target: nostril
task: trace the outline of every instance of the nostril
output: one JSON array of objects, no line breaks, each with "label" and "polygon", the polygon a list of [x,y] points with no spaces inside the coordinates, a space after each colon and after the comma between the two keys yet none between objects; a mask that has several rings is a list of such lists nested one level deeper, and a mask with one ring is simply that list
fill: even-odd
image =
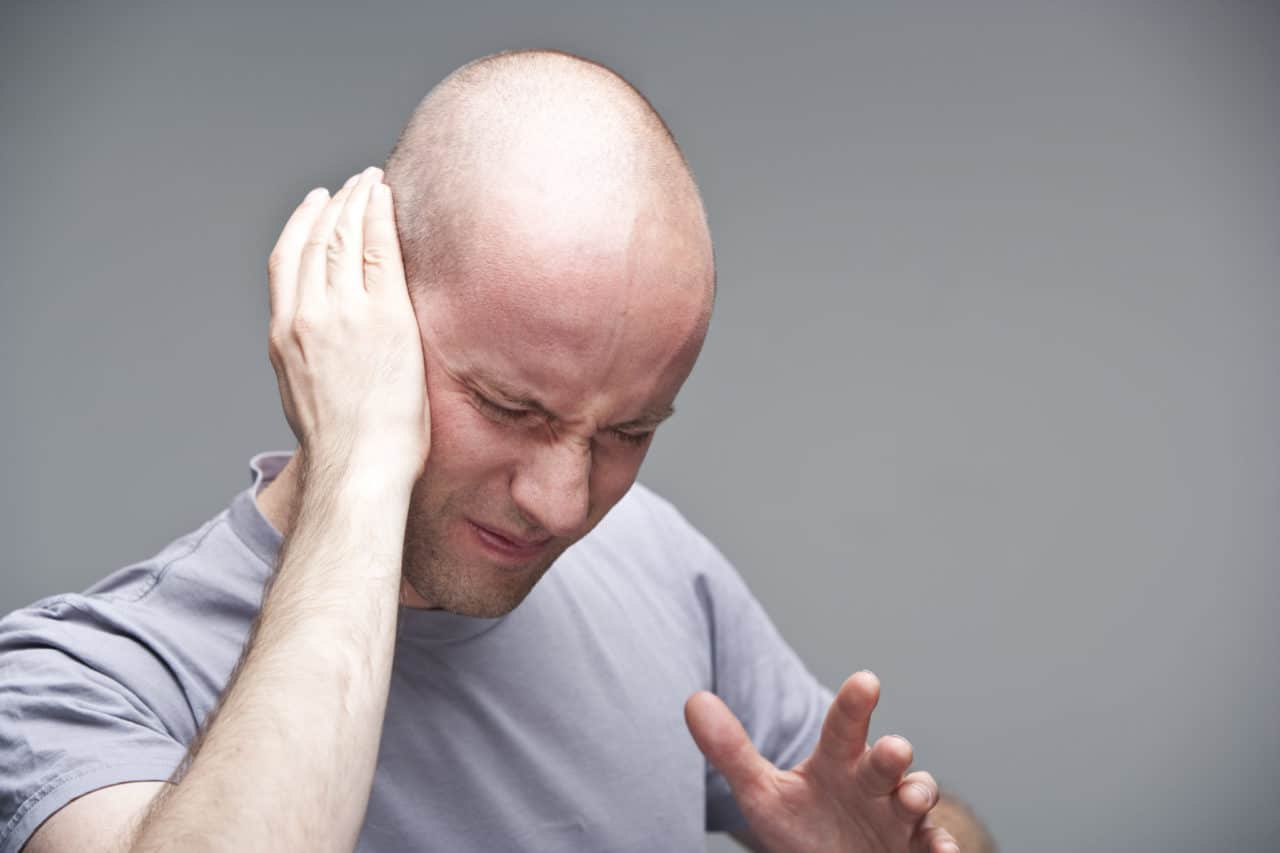
[{"label": "nostril", "polygon": [[542,531],[556,537],[569,537],[581,529],[587,517],[589,502],[588,495],[592,460],[590,440],[581,440],[578,436],[565,434],[559,441],[542,445],[517,468],[510,485],[512,499],[523,518],[528,522],[525,529]]}]

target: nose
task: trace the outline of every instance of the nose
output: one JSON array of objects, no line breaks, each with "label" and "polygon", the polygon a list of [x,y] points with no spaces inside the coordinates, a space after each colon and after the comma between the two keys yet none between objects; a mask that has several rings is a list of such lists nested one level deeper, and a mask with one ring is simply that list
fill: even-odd
[{"label": "nose", "polygon": [[540,445],[517,470],[511,484],[512,499],[529,520],[536,523],[553,536],[568,536],[578,530],[585,521],[589,511],[589,482],[592,456],[590,446],[568,436]]}]

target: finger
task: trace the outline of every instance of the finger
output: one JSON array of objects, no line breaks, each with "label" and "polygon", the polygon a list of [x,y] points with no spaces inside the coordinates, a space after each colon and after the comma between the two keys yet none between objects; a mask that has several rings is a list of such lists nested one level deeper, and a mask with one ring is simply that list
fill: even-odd
[{"label": "finger", "polygon": [[928,771],[915,771],[903,777],[893,795],[894,804],[900,816],[905,820],[913,823],[929,812],[937,804],[939,796],[937,783]]},{"label": "finger", "polygon": [[773,767],[754,747],[741,723],[720,698],[707,691],[701,691],[692,695],[685,705],[686,723],[696,744],[713,766],[720,771],[736,795],[757,785]]},{"label": "finger", "polygon": [[380,293],[389,288],[399,290],[406,289],[405,276],[393,206],[391,188],[383,182],[374,186],[371,198],[365,212],[364,233],[364,264],[365,287],[371,294]]},{"label": "finger", "polygon": [[852,675],[845,681],[837,693],[826,715],[814,757],[834,768],[848,769],[866,750],[869,721],[880,695],[880,682],[874,673],[864,670]]},{"label": "finger", "polygon": [[363,171],[352,186],[335,225],[326,256],[326,277],[329,288],[339,290],[352,290],[363,289],[363,260],[364,247],[363,220],[372,187],[381,182],[382,170],[371,166]]},{"label": "finger", "polygon": [[909,741],[899,735],[887,735],[882,737],[868,750],[860,758],[855,769],[855,776],[864,791],[871,795],[885,795],[896,789],[906,769],[910,766],[913,756],[913,750]]},{"label": "finger", "polygon": [[353,186],[360,175],[353,175],[334,195],[316,218],[304,244],[299,267],[296,307],[324,299],[328,244],[338,217]]},{"label": "finger", "polygon": [[324,208],[324,203],[328,198],[328,191],[321,186],[310,191],[288,219],[268,258],[268,276],[271,316],[278,318],[292,316],[296,292],[298,268],[303,247],[316,218]]},{"label": "finger", "polygon": [[914,853],[960,853],[958,842],[945,828],[931,824],[925,819],[912,835],[910,842],[910,850]]}]

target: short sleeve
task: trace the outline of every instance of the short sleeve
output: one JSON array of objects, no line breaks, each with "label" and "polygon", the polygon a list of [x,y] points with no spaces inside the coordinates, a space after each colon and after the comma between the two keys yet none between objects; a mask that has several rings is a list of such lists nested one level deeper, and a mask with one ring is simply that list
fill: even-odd
[{"label": "short sleeve", "polygon": [[[667,541],[678,541],[683,562],[694,572],[693,581],[711,648],[711,688],[739,718],[758,751],[776,766],[788,770],[807,758],[816,746],[824,718],[835,696],[830,689],[819,683],[783,638],[735,568],[711,542],[683,518],[676,509],[658,497],[662,504],[661,516]],[[713,832],[738,830],[747,824],[723,776],[708,762],[706,782],[706,830]]]},{"label": "short sleeve", "polygon": [[[816,746],[825,716],[834,698],[832,691],[819,683],[780,634],[736,570],[717,552],[716,566],[706,574],[707,600],[712,616],[714,691],[739,718],[758,751],[778,768],[790,769],[808,757]],[[730,831],[743,828],[747,824],[723,776],[709,766],[707,782],[707,831]]]},{"label": "short sleeve", "polygon": [[134,637],[91,609],[83,609],[68,601],[51,598],[0,618],[0,853],[17,853],[43,821],[71,800],[94,789],[126,781],[167,780],[187,752],[169,712],[157,710],[156,698],[174,694],[175,686],[163,665]]}]

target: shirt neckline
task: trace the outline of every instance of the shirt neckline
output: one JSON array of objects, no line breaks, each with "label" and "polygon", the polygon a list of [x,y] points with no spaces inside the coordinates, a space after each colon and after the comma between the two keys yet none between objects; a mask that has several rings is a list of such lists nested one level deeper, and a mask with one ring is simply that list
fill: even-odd
[{"label": "shirt neckline", "polygon": [[[262,513],[255,499],[257,494],[280,473],[295,451],[263,451],[252,456],[249,462],[251,485],[234,497],[228,512],[229,523],[236,534],[249,548],[262,564],[264,582],[274,569],[285,537]],[[430,643],[448,643],[470,639],[496,627],[506,616],[490,618],[472,617],[437,609],[425,609],[400,605],[396,639],[409,638]]]}]

